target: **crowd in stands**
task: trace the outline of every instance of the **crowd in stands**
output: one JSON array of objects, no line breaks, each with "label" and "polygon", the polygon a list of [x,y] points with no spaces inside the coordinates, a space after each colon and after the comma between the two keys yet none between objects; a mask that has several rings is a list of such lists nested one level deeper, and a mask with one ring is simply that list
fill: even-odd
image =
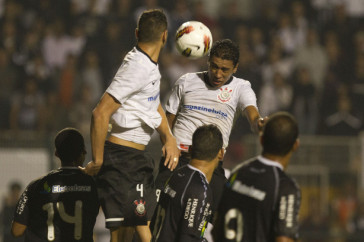
[{"label": "crowd in stands", "polygon": [[[201,21],[209,27],[215,40],[230,38],[238,44],[240,49],[240,60],[236,76],[249,80],[256,94],[260,111],[263,116],[279,110],[289,111],[298,119],[301,134],[314,135],[332,135],[357,136],[364,127],[364,2],[359,0],[206,0],[28,0],[0,0],[0,130],[33,130],[43,133],[50,133],[68,126],[77,127],[86,137],[89,133],[91,112],[113,77],[125,55],[136,43],[134,33],[138,16],[143,10],[151,8],[163,8],[168,17],[169,25],[169,37],[167,45],[162,52],[159,64],[162,75],[161,100],[165,101],[174,82],[184,73],[207,70],[206,58],[191,60],[179,55],[174,46],[174,33],[181,24],[190,20]],[[358,213],[346,217],[345,224],[336,224],[343,231],[364,233],[364,206],[357,201],[355,208]],[[322,232],[328,224],[313,211],[314,216],[309,216],[305,224]],[[234,149],[234,139],[251,132],[246,124],[246,130],[239,128],[232,133],[230,146]],[[338,202],[332,208],[348,210],[348,204]],[[214,15],[209,10],[209,4],[216,6]]]},{"label": "crowd in stands", "polygon": [[[253,3],[241,6],[241,0],[219,1],[219,12],[214,15],[208,14],[206,1],[181,0],[173,1],[142,0],[136,1],[126,0],[62,1],[40,0],[2,0],[0,8],[0,115],[0,129],[50,131],[58,130],[66,124],[76,126],[87,135],[90,119],[90,113],[114,75],[126,52],[135,45],[134,31],[138,15],[146,8],[163,8],[168,16],[170,33],[168,44],[161,55],[160,66],[163,77],[161,98],[165,99],[170,88],[180,75],[193,71],[206,70],[206,59],[193,61],[179,55],[174,48],[174,34],[179,25],[189,20],[201,21],[210,28],[215,40],[229,38],[239,44],[241,57],[236,75],[250,81],[257,95],[260,110],[263,116],[281,109],[290,111],[298,118],[302,134],[347,135],[356,135],[363,129],[364,73],[364,7],[362,2],[353,0],[347,1],[330,0],[292,1],[285,0],[265,1],[243,1]],[[248,7],[244,14],[240,7]]]}]

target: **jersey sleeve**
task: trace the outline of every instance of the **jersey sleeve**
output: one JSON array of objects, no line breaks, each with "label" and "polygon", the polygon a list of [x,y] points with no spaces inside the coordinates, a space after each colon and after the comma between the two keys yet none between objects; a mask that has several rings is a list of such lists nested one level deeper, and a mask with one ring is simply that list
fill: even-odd
[{"label": "jersey sleeve", "polygon": [[300,190],[294,181],[284,177],[281,181],[278,199],[278,205],[274,219],[274,230],[276,236],[285,236],[294,239],[298,239],[298,215],[300,206],[301,198]]},{"label": "jersey sleeve", "polygon": [[249,81],[243,80],[243,82],[239,90],[239,106],[242,112],[243,111],[244,111],[246,107],[251,106],[253,106],[257,108],[257,100],[256,95],[252,88],[251,89],[251,84]]},{"label": "jersey sleeve", "polygon": [[172,114],[177,114],[182,98],[183,93],[184,91],[184,87],[186,79],[186,75],[184,75],[178,79],[175,84],[173,88],[172,87],[172,92],[167,102],[166,107],[166,111]]},{"label": "jersey sleeve", "polygon": [[116,99],[122,104],[131,96],[137,92],[146,85],[145,80],[148,80],[146,71],[145,70],[146,67],[144,67],[140,64],[133,62],[127,62],[123,61],[125,62],[121,65],[109,87],[107,88],[106,92],[108,93]]},{"label": "jersey sleeve", "polygon": [[211,215],[211,210],[210,195],[208,190],[202,186],[189,186],[186,193],[184,197],[184,203],[185,205],[182,212],[183,216],[180,225],[180,238],[188,238],[188,240],[181,239],[177,241],[204,241],[204,233]]},{"label": "jersey sleeve", "polygon": [[17,203],[14,213],[14,222],[16,222],[28,226],[30,217],[29,215],[30,211],[29,212],[30,201],[32,196],[32,192],[34,185],[34,183],[30,183],[21,195]]}]

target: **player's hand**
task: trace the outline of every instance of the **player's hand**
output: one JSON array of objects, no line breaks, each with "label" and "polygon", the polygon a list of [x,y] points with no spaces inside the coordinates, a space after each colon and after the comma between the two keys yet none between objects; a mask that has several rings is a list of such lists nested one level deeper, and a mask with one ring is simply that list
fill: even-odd
[{"label": "player's hand", "polygon": [[163,155],[165,158],[164,166],[165,165],[169,169],[172,171],[176,168],[178,163],[180,154],[180,150],[178,149],[176,140],[174,136],[170,136],[166,141],[162,149]]},{"label": "player's hand", "polygon": [[78,168],[84,173],[88,175],[93,176],[97,175],[97,174],[99,171],[101,167],[102,162],[101,164],[100,164],[93,161],[91,161],[85,166],[87,167],[83,167],[79,166]]}]

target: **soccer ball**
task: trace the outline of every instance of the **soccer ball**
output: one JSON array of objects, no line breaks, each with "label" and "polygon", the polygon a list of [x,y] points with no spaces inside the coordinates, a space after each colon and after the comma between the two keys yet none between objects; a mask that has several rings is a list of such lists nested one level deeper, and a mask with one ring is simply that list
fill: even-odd
[{"label": "soccer ball", "polygon": [[182,24],[178,29],[176,33],[176,40],[175,38],[176,47],[179,53],[186,57],[196,59],[204,56],[210,51],[212,43],[212,36],[210,31],[208,27],[206,27],[203,23],[196,21],[190,21]]}]

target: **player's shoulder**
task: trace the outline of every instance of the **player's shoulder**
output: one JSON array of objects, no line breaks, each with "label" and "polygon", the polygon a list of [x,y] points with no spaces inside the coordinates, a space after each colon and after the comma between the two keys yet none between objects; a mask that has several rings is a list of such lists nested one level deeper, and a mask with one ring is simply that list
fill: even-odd
[{"label": "player's shoulder", "polygon": [[194,83],[199,81],[203,82],[205,74],[207,74],[204,72],[192,72],[190,73],[186,73],[182,75],[179,79],[179,80],[183,80],[185,82],[190,82]]},{"label": "player's shoulder", "polygon": [[123,61],[122,67],[127,68],[130,70],[134,70],[139,73],[142,69],[139,68],[147,69],[146,70],[150,69],[154,69],[158,68],[158,64],[151,59],[143,50],[137,47],[135,47],[127,53]]},{"label": "player's shoulder", "polygon": [[198,195],[202,192],[206,192],[209,188],[208,182],[205,176],[201,171],[194,167],[190,165],[187,165],[178,170],[177,174],[180,178],[186,182],[187,183],[183,185],[186,189],[185,188],[186,193]]},{"label": "player's shoulder", "polygon": [[236,77],[237,76],[232,76],[232,80],[231,81],[228,85],[244,88],[251,88],[251,82],[242,78]]},{"label": "player's shoulder", "polygon": [[300,188],[296,180],[291,177],[286,173],[284,171],[280,171],[280,189],[288,190],[294,192],[299,192],[300,190]]},{"label": "player's shoulder", "polygon": [[246,160],[240,163],[234,167],[231,171],[231,175],[236,173],[240,173],[244,170],[248,168],[247,167],[252,165],[256,163],[258,160],[258,158],[257,157],[253,157],[253,158]]}]

